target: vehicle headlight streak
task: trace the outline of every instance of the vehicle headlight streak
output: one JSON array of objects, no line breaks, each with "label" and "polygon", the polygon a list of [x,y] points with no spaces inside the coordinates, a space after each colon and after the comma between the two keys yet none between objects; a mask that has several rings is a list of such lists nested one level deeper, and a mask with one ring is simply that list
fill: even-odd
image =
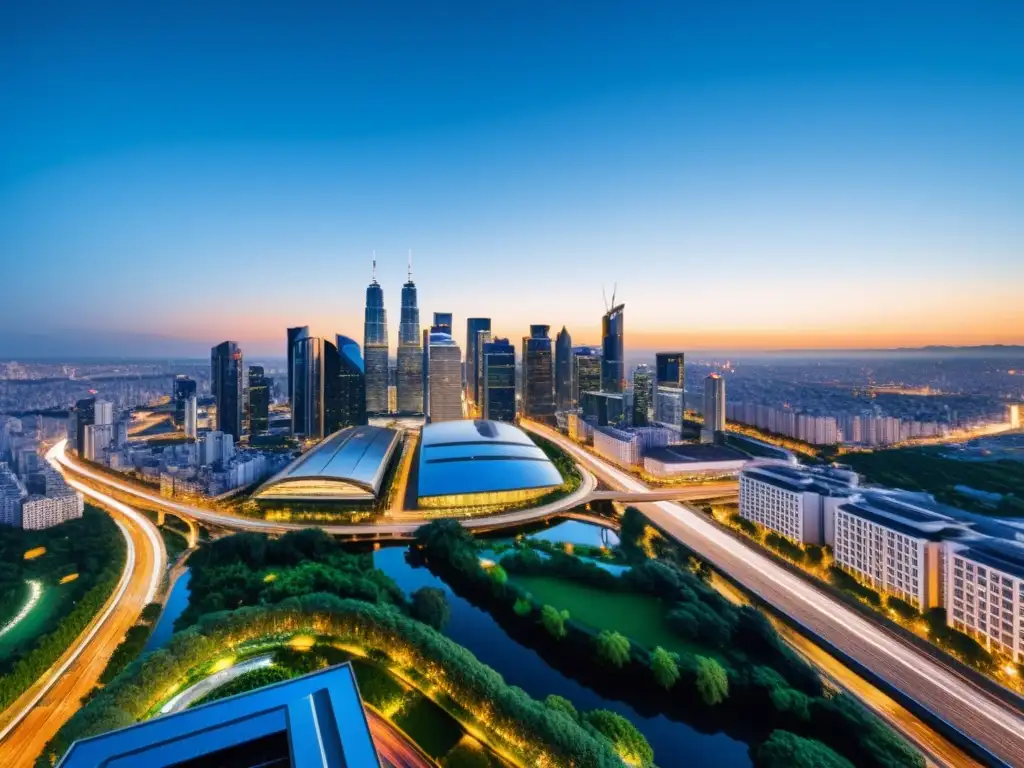
[{"label": "vehicle headlight streak", "polygon": [[42,583],[37,580],[27,580],[26,582],[29,586],[29,596],[25,603],[16,615],[0,628],[0,638],[9,632],[23,620],[31,611],[39,601],[42,595],[43,591]]}]

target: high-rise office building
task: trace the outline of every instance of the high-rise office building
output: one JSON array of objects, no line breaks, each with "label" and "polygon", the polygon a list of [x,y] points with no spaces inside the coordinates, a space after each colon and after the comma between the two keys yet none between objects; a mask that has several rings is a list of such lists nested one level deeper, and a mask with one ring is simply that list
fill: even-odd
[{"label": "high-rise office building", "polygon": [[701,432],[701,438],[703,442],[713,442],[716,433],[724,431],[726,427],[726,406],[725,379],[718,374],[713,373],[706,377],[704,384],[703,402],[704,408],[704,426]]},{"label": "high-rise office building", "polygon": [[656,376],[653,408],[655,421],[682,430],[685,410],[685,397],[684,393],[685,375],[684,352],[661,352],[656,354],[655,372]]},{"label": "high-rise office building", "polygon": [[69,442],[73,438],[74,442],[73,446],[81,457],[85,444],[85,428],[95,423],[95,405],[96,399],[92,397],[78,400],[71,412],[68,426]]},{"label": "high-rise office building", "polygon": [[482,365],[481,374],[482,394],[481,411],[483,419],[500,421],[513,422],[516,414],[515,375],[515,349],[508,339],[498,338],[482,344]]},{"label": "high-rise office building", "polygon": [[572,408],[572,396],[573,384],[572,380],[573,366],[573,352],[571,336],[564,326],[556,336],[555,351],[555,404],[556,410],[563,411]]},{"label": "high-rise office building", "polygon": [[571,408],[581,408],[583,392],[598,392],[601,387],[601,350],[595,347],[585,346],[573,347],[572,354],[572,375]]},{"label": "high-rise office building", "polygon": [[438,332],[429,334],[428,353],[428,375],[427,396],[429,400],[427,411],[428,422],[433,423],[462,419],[462,377],[461,372],[462,360],[461,351],[450,334]]},{"label": "high-rise office building", "polygon": [[484,401],[484,378],[483,374],[484,366],[484,346],[492,341],[492,335],[490,330],[482,330],[477,333],[476,348],[477,349],[475,366],[476,372],[476,391],[474,395],[474,401],[477,405],[477,411],[482,413]]},{"label": "high-rise office building", "polygon": [[216,414],[215,429],[232,435],[237,442],[242,433],[243,379],[243,353],[235,341],[225,341],[211,349],[211,388],[216,404]]},{"label": "high-rise office building", "polygon": [[622,393],[625,389],[624,340],[624,303],[614,306],[606,312],[602,319],[602,335],[601,390],[607,392]]},{"label": "high-rise office building", "polygon": [[526,418],[548,419],[555,413],[554,394],[554,365],[552,343],[549,334],[550,325],[530,325],[530,336],[523,337],[522,366],[522,412]]},{"label": "high-rise office building", "polygon": [[193,439],[197,438],[197,424],[198,420],[197,397],[193,394],[185,401],[183,423],[184,433],[186,438]]},{"label": "high-rise office building", "polygon": [[435,312],[433,316],[433,324],[431,328],[431,333],[442,333],[452,335],[453,323],[453,317],[452,313],[447,313]]},{"label": "high-rise office building", "polygon": [[325,341],[325,408],[326,436],[344,427],[359,426],[367,423],[366,387],[365,364],[357,342],[342,335],[336,335],[336,347]]},{"label": "high-rise office building", "polygon": [[309,330],[308,326],[287,328],[287,347],[286,351],[287,355],[288,385],[288,401],[291,405],[293,394],[293,347],[296,341],[309,336]]},{"label": "high-rise office building", "polygon": [[268,431],[269,425],[270,380],[265,377],[264,367],[260,366],[249,366],[248,385],[248,397],[249,433],[253,435],[262,434]]},{"label": "high-rise office building", "polygon": [[196,396],[197,392],[197,385],[195,381],[189,377],[184,375],[179,375],[175,377],[172,394],[174,403],[174,421],[176,425],[180,426],[184,423],[186,403],[190,397]]},{"label": "high-rise office building", "polygon": [[318,337],[305,337],[296,342],[294,360],[294,400],[292,410],[292,429],[294,434],[310,439],[323,439],[342,427],[366,424],[365,389],[365,369],[358,343],[348,337],[337,336],[337,344]]},{"label": "high-rise office building", "polygon": [[373,414],[384,414],[388,412],[387,391],[389,372],[389,354],[386,310],[384,306],[383,291],[375,276],[376,262],[374,258],[374,269],[372,281],[367,287],[366,296],[363,355],[365,367],[366,401],[367,412]]},{"label": "high-rise office building", "polygon": [[466,359],[465,369],[466,375],[466,389],[467,399],[471,404],[477,405],[477,395],[479,388],[479,380],[480,372],[478,368],[479,349],[478,344],[480,331],[491,331],[491,318],[467,318],[467,335],[465,355]]},{"label": "high-rise office building", "polygon": [[633,425],[637,427],[649,426],[650,416],[653,402],[654,382],[654,373],[649,365],[641,364],[633,371],[632,379],[633,401]]},{"label": "high-rise office building", "polygon": [[424,409],[423,364],[423,352],[421,338],[416,284],[412,281],[410,256],[408,279],[401,291],[401,311],[397,357],[396,401],[398,412],[409,414],[422,413]]}]

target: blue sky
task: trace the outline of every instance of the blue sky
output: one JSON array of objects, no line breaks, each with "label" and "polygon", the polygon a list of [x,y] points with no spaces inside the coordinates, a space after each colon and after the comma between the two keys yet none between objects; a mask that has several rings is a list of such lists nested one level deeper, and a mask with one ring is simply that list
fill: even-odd
[{"label": "blue sky", "polygon": [[1024,44],[1024,7],[1019,3],[523,3],[323,3],[68,3],[5,4],[0,17],[0,242],[5,300],[0,307],[0,354],[123,350],[125,354],[199,352],[229,336],[261,355],[283,348],[283,327],[308,322],[317,333],[360,336],[363,295],[375,249],[395,340],[407,250],[412,248],[422,312],[452,311],[460,328],[468,316],[492,316],[497,332],[517,339],[532,321],[567,326],[579,342],[596,339],[604,284],[627,303],[627,342],[632,347],[753,348],[1024,342]]}]

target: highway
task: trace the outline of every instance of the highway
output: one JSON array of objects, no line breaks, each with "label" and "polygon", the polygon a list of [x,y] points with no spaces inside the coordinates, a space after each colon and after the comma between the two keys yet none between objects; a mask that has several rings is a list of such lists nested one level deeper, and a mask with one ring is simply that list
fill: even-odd
[{"label": "highway", "polygon": [[[675,502],[663,501],[635,505],[655,524],[789,618],[867,669],[941,720],[968,737],[1006,765],[1024,766],[1024,714],[991,696],[965,678],[849,608],[804,579],[793,574],[750,546],[722,531],[703,516]],[[611,486],[639,492],[646,487],[630,475],[598,459],[562,435],[542,425],[526,422],[520,426],[558,444],[581,464]]]},{"label": "highway", "polygon": [[[166,556],[162,540],[151,522],[132,508],[69,477],[69,483],[106,509],[112,516],[125,538],[127,548],[125,568],[111,598],[90,625],[52,667],[0,717],[0,767],[19,768],[31,766],[46,744],[73,713],[79,709],[80,701],[96,684],[110,656],[127,631],[137,620],[144,606],[154,600],[164,573]],[[51,462],[55,460],[55,449],[46,456]]]}]

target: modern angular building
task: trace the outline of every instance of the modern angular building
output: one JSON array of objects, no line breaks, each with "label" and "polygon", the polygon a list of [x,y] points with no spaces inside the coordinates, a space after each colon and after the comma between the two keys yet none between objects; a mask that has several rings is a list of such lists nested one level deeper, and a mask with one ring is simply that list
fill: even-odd
[{"label": "modern angular building", "polygon": [[614,393],[625,392],[624,334],[624,303],[614,306],[606,312],[602,319],[602,339],[601,390]]},{"label": "modern angular building", "polygon": [[421,508],[480,509],[517,503],[537,498],[562,485],[563,480],[557,468],[523,431],[508,423],[485,420],[462,420],[439,424],[430,424],[423,428],[420,449],[418,480],[418,503]]},{"label": "modern angular building", "polygon": [[449,333],[433,332],[429,334],[427,350],[428,356],[427,372],[428,383],[426,390],[428,405],[426,412],[428,423],[434,423],[462,419],[462,366],[461,351]]},{"label": "modern angular building", "polygon": [[192,395],[185,401],[183,429],[185,437],[191,439],[196,439],[198,432],[198,405],[196,396]]},{"label": "modern angular building", "polygon": [[382,287],[378,283],[375,276],[376,261],[374,259],[374,271],[372,282],[367,286],[366,295],[363,354],[365,366],[366,386],[366,411],[371,414],[384,414],[388,413],[387,392],[389,377],[389,352],[387,318]]},{"label": "modern angular building", "polygon": [[197,385],[195,381],[189,377],[184,375],[177,375],[174,380],[172,396],[174,404],[174,423],[179,426],[184,425],[185,419],[186,404],[189,398],[197,396]]},{"label": "modern angular building", "polygon": [[234,341],[225,341],[211,349],[211,390],[216,403],[216,414],[215,429],[231,434],[237,440],[242,436],[243,416],[243,356],[240,347]]},{"label": "modern angular building", "polygon": [[269,426],[270,380],[266,377],[263,366],[249,366],[248,404],[249,432],[252,436],[267,433]]},{"label": "modern angular building", "polygon": [[549,334],[550,325],[530,325],[530,336],[523,337],[522,346],[522,412],[524,417],[545,420],[552,418],[555,412],[554,393],[554,365],[552,343]]},{"label": "modern angular building", "polygon": [[572,374],[571,407],[577,408],[582,406],[582,393],[601,391],[601,352],[599,348],[587,346],[579,346],[572,349]]},{"label": "modern angular building", "polygon": [[633,404],[632,421],[633,425],[639,427],[649,426],[650,416],[652,410],[654,389],[653,372],[648,365],[640,364],[634,371],[632,377]]},{"label": "modern angular building", "polygon": [[337,336],[337,345],[321,338],[308,336],[298,340],[294,346],[293,377],[292,433],[310,439],[321,439],[343,427],[364,424],[366,420],[365,397],[365,374],[358,344],[348,337]]},{"label": "modern angular building", "polygon": [[150,768],[334,768],[381,768],[351,665],[346,663],[238,695],[158,717],[75,742],[58,765],[62,768],[95,768],[99,766],[146,766]]},{"label": "modern angular building", "polygon": [[474,396],[474,401],[477,413],[482,412],[484,397],[484,347],[493,340],[492,334],[490,330],[482,330],[477,332],[476,349],[477,348],[475,369],[476,385],[476,392]]},{"label": "modern angular building", "polygon": [[359,426],[367,423],[365,364],[361,355],[358,343],[346,336],[336,335],[336,346],[327,345],[326,390],[326,417],[327,435],[343,427]]},{"label": "modern angular building", "polygon": [[704,381],[703,406],[704,425],[701,434],[701,442],[713,442],[716,434],[725,430],[726,426],[726,406],[725,379],[718,374],[710,374]]},{"label": "modern angular building", "polygon": [[431,328],[431,333],[440,333],[452,335],[453,325],[453,317],[452,313],[435,312],[433,316],[433,324]]},{"label": "modern angular building", "polygon": [[573,407],[573,352],[571,336],[564,325],[556,337],[555,348],[555,408],[559,411],[564,411]]},{"label": "modern angular building", "polygon": [[514,422],[516,414],[515,359],[515,347],[506,339],[499,338],[482,345],[483,362],[481,374],[482,394],[481,411],[484,419],[493,421]]},{"label": "modern angular building", "polygon": [[339,430],[291,463],[282,471],[261,485],[252,496],[255,500],[286,503],[297,502],[331,503],[342,502],[374,502],[379,498],[387,471],[401,441],[401,433],[392,429],[363,425]]},{"label": "modern angular building", "polygon": [[467,400],[474,406],[478,405],[478,396],[480,371],[478,367],[478,362],[480,354],[479,347],[479,332],[491,332],[491,318],[468,318],[465,357],[466,392]]},{"label": "modern angular building", "polygon": [[288,400],[290,405],[292,403],[293,391],[293,362],[294,356],[293,347],[296,341],[309,336],[309,330],[308,326],[287,328],[286,350],[288,377]]},{"label": "modern angular building", "polygon": [[417,414],[424,412],[423,363],[423,349],[421,344],[419,314],[417,299],[417,288],[412,279],[410,256],[408,280],[403,286],[401,294],[401,311],[397,357],[396,400],[398,413]]},{"label": "modern angular building", "polygon": [[685,408],[685,358],[683,352],[660,352],[655,355],[655,386],[653,408],[655,421],[680,430],[682,433]]}]

